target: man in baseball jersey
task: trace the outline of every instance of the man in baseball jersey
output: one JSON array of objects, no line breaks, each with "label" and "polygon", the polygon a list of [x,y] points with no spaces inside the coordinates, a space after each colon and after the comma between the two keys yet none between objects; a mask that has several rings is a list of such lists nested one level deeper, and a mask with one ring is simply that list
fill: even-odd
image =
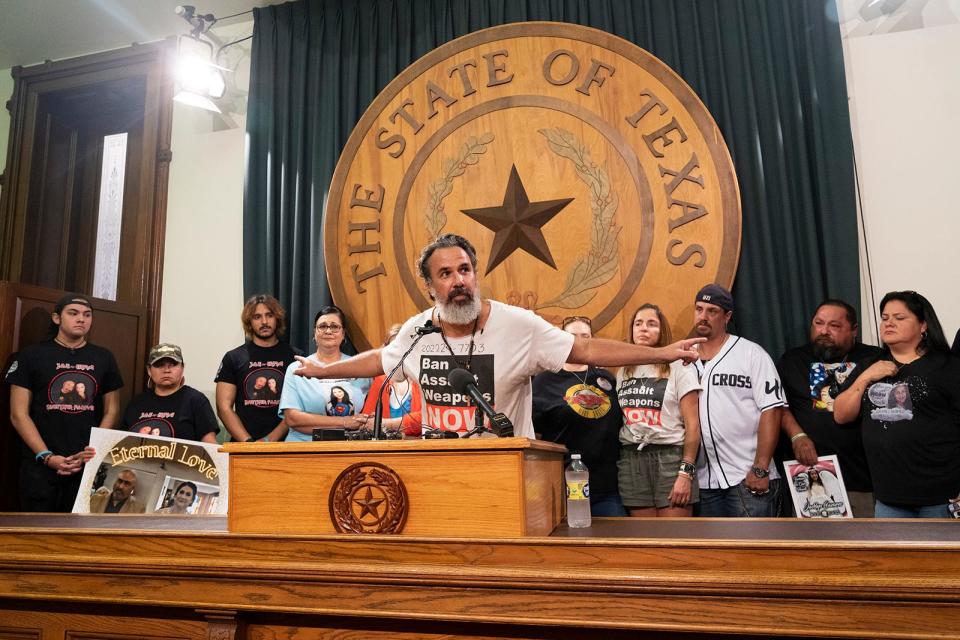
[{"label": "man in baseball jersey", "polygon": [[[475,407],[469,398],[453,390],[448,383],[447,375],[455,368],[467,369],[473,375],[486,402],[510,419],[517,437],[533,438],[531,377],[544,370],[558,371],[565,362],[606,367],[645,363],[668,362],[678,359],[692,361],[697,355],[692,346],[704,340],[700,338],[685,339],[660,349],[605,339],[577,337],[554,326],[530,311],[480,297],[476,250],[468,240],[455,234],[446,234],[427,245],[421,254],[417,267],[435,306],[409,318],[391,344],[326,366],[298,357],[301,366],[294,374],[320,378],[374,377],[390,370],[402,360],[402,374],[420,383],[424,401],[424,421],[432,428],[466,434],[473,425]],[[404,357],[416,336],[418,327],[426,335],[409,355]]]},{"label": "man in baseball jersey", "polygon": [[757,344],[726,331],[735,307],[731,294],[718,285],[710,284],[700,289],[695,300],[695,332],[708,340],[699,346],[700,358],[696,363],[703,391],[700,395],[701,446],[697,466],[701,497],[698,515],[708,517],[777,517],[780,507],[780,482],[778,472],[771,462],[777,442],[781,408],[784,404],[782,388],[774,363],[766,352]]}]

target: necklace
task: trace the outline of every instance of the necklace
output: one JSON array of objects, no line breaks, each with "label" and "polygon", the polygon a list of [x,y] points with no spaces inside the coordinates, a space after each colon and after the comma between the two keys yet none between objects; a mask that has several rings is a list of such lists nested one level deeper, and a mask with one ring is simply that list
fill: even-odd
[{"label": "necklace", "polygon": [[468,357],[465,362],[459,359],[454,352],[445,334],[442,318],[438,310],[437,315],[441,337],[448,351],[458,365],[470,372],[475,343],[475,337],[479,319],[479,314],[474,321],[469,344]]},{"label": "necklace", "polygon": [[82,348],[86,343],[86,339],[82,338],[78,344],[74,346],[69,345],[59,339],[59,337],[55,337],[54,340],[55,342],[65,348],[70,350],[71,354],[74,354],[76,349]]},{"label": "necklace", "polygon": [[584,387],[588,386],[587,380],[589,376],[590,370],[589,364],[587,368],[583,373],[583,377],[582,378],[578,375],[576,371],[567,369],[566,371],[570,372]]}]

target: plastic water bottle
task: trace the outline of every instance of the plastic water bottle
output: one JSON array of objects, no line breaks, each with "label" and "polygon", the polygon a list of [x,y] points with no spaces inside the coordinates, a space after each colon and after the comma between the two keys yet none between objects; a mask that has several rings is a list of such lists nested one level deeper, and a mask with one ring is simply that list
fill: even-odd
[{"label": "plastic water bottle", "polygon": [[567,504],[567,523],[570,528],[582,528],[591,526],[591,518],[589,484],[589,471],[581,459],[581,454],[575,452],[571,457],[571,462],[565,472]]}]

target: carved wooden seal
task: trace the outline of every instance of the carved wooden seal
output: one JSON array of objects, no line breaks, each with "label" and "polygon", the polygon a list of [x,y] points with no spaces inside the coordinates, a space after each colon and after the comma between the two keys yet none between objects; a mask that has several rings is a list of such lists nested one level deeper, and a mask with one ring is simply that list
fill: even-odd
[{"label": "carved wooden seal", "polygon": [[334,300],[348,312],[352,339],[362,347],[378,344],[387,327],[430,305],[413,267],[420,248],[439,233],[454,232],[468,237],[478,248],[482,294],[531,309],[556,324],[566,315],[590,315],[599,334],[623,339],[634,309],[644,302],[657,302],[671,321],[675,335],[689,332],[695,291],[708,282],[732,285],[740,249],[741,213],[736,176],[722,135],[704,105],[678,75],[651,54],[613,35],[582,26],[554,23],[519,23],[475,32],[437,48],[406,69],[374,100],[353,131],[336,169],[329,194],[325,226],[326,263]]},{"label": "carved wooden seal", "polygon": [[353,464],[338,475],[332,486],[329,495],[329,511],[333,525],[339,533],[380,533],[385,534],[400,533],[406,521],[408,508],[408,499],[405,487],[398,474],[383,464],[371,462]]}]

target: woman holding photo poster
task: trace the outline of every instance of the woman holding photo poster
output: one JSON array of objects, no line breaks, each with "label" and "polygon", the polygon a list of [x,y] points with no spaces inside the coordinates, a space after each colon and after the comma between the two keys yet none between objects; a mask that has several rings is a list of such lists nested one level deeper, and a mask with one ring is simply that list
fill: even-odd
[{"label": "woman holding photo poster", "polygon": [[210,402],[203,393],[185,384],[183,355],[179,346],[167,343],[161,343],[152,348],[147,359],[147,371],[150,389],[132,398],[123,414],[120,427],[133,432],[216,444],[219,427]]},{"label": "woman holding photo poster", "polygon": [[[660,517],[679,517],[692,515],[693,504],[698,502],[699,496],[695,463],[700,440],[699,401],[700,386],[695,368],[675,362],[670,364],[648,365],[621,368],[617,376],[618,399],[623,413],[623,425],[620,431],[621,452],[618,465],[620,494],[631,516]],[[649,303],[641,306],[634,314],[630,332],[630,342],[656,348],[668,344],[671,340],[669,327],[659,307]]]},{"label": "woman holding photo poster", "polygon": [[845,390],[835,399],[834,416],[838,425],[860,419],[867,458],[873,480],[876,503],[875,518],[927,518],[950,517],[951,507],[960,493],[960,360],[951,355],[936,313],[926,298],[913,291],[895,291],[885,295],[880,304],[883,351],[877,360],[868,366],[856,369],[846,383]]}]

